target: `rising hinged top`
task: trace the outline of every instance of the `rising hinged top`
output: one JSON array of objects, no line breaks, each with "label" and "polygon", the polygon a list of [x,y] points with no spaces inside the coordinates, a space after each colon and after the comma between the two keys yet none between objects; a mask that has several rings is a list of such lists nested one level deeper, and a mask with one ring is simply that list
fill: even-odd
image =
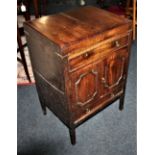
[{"label": "rising hinged top", "polygon": [[[83,7],[72,10],[67,12],[63,12],[56,14],[48,16],[44,16],[38,19],[31,21],[28,22],[24,25],[28,25],[55,43],[62,49],[62,53],[60,54],[64,55],[68,53],[71,49],[70,47],[76,48],[76,45],[85,40],[88,40],[95,39],[91,41],[93,42],[97,42],[112,36],[116,34],[117,32],[120,33],[117,29],[119,27],[121,32],[121,27],[127,29],[125,30],[129,30],[131,26],[131,22],[128,20],[122,17],[120,17],[104,10],[102,10],[98,8],[90,6],[86,6],[88,7]],[[70,48],[70,50],[67,49]]]}]

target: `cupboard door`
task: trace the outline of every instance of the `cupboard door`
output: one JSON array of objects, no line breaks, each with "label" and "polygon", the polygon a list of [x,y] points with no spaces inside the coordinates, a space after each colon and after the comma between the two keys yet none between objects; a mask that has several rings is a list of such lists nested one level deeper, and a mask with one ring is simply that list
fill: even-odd
[{"label": "cupboard door", "polygon": [[72,90],[71,97],[71,103],[72,103],[74,107],[84,107],[92,103],[96,100],[99,95],[99,65],[97,64],[91,64],[86,67],[82,68],[83,69],[78,70],[70,75],[71,81],[71,92]]},{"label": "cupboard door", "polygon": [[127,49],[123,49],[118,51],[112,53],[112,54],[107,57],[103,63],[103,74],[101,79],[103,86],[104,94],[106,89],[106,93],[109,89],[110,91],[115,89],[115,88],[119,87],[120,83],[121,85],[122,83],[126,77],[126,65],[128,64],[126,64],[128,56],[128,54]]}]

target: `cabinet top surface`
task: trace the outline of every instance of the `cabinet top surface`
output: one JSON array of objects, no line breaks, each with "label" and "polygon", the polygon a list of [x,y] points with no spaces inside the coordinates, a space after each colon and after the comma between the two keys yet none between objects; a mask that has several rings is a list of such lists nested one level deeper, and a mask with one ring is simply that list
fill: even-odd
[{"label": "cabinet top surface", "polygon": [[61,49],[65,49],[70,46],[77,43],[90,38],[94,38],[100,34],[105,34],[103,33],[109,31],[109,35],[108,33],[105,36],[110,35],[110,31],[114,29],[123,25],[129,25],[130,21],[122,17],[116,15],[107,11],[95,7],[89,6],[85,7],[83,7],[72,10],[65,12],[61,12],[57,14],[46,16],[41,17],[41,18],[26,22],[26,25],[28,25],[52,41],[59,45]]}]

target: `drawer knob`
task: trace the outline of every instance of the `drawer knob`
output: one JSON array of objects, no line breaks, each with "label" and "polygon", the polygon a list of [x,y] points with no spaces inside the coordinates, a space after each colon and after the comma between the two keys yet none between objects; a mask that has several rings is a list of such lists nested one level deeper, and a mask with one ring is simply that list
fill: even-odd
[{"label": "drawer knob", "polygon": [[115,45],[116,47],[120,47],[120,45],[118,41],[115,41]]},{"label": "drawer knob", "polygon": [[105,78],[101,78],[101,82],[103,83],[105,88],[108,88],[109,87],[107,83],[106,82]]},{"label": "drawer knob", "polygon": [[123,77],[123,80],[127,79],[126,78],[125,74]]},{"label": "drawer knob", "polygon": [[87,52],[83,54],[83,58],[87,58],[94,52],[90,51],[88,52]]},{"label": "drawer knob", "polygon": [[111,94],[111,98],[113,98],[115,96],[112,92]]},{"label": "drawer knob", "polygon": [[88,109],[87,107],[86,112],[89,113],[90,111],[89,107]]}]

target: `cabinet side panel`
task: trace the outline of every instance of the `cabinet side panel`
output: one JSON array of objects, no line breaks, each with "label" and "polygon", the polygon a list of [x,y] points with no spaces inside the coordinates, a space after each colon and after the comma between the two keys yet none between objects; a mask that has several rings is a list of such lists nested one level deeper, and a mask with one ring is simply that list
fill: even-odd
[{"label": "cabinet side panel", "polygon": [[57,116],[65,125],[69,126],[69,117],[68,108],[66,103],[67,103],[66,97],[63,93],[56,90],[55,89],[55,88],[50,85],[51,84],[44,80],[43,77],[41,77],[38,73],[34,72],[36,81],[37,81],[36,86],[38,93],[38,97],[39,95],[40,102],[42,102]]},{"label": "cabinet side panel", "polygon": [[60,50],[58,46],[54,43],[43,36],[38,32],[34,30],[30,27],[26,25],[24,27],[26,34],[26,39],[27,39],[30,56],[33,69],[34,70],[38,70],[36,71],[43,75],[46,79],[47,80],[54,85],[59,89],[62,91],[64,91],[65,90],[64,85],[64,62],[60,56],[58,54]]},{"label": "cabinet side panel", "polygon": [[36,83],[36,86],[39,98],[41,103],[43,102],[43,104],[49,108],[61,121],[67,125],[69,124],[68,121],[69,117],[68,116],[68,107],[65,90],[65,85],[64,81],[65,81],[64,75],[65,63],[63,59],[57,54],[59,51],[59,47],[47,39],[36,31],[29,27],[29,26],[25,25],[24,28],[25,28],[26,36],[27,41],[29,50],[32,67]]}]

